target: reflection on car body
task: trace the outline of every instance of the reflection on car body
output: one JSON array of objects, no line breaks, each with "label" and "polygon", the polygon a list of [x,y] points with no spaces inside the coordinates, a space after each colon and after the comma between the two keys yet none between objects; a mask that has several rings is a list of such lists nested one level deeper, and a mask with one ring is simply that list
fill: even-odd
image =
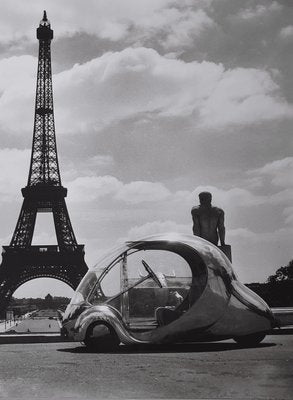
[{"label": "reflection on car body", "polygon": [[260,342],[268,331],[275,327],[275,320],[269,307],[261,298],[238,281],[233,271],[231,263],[218,247],[205,240],[195,236],[176,234],[161,234],[136,241],[128,242],[100,260],[93,269],[89,270],[81,282],[65,312],[63,320],[62,334],[70,339],[83,342],[87,345],[99,349],[109,349],[121,344],[186,342],[219,340],[233,338],[238,342],[250,344]]}]

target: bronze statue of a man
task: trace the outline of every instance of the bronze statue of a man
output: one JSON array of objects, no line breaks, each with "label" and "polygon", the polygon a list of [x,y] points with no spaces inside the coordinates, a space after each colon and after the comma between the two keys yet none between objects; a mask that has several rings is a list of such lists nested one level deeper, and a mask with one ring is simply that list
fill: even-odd
[{"label": "bronze statue of a man", "polygon": [[200,192],[199,197],[200,205],[193,207],[191,211],[193,222],[193,234],[201,237],[207,240],[216,245],[218,245],[219,238],[222,246],[226,245],[225,244],[225,236],[224,215],[224,211],[217,207],[212,206],[211,201],[212,201],[212,197],[211,193],[207,192]]}]

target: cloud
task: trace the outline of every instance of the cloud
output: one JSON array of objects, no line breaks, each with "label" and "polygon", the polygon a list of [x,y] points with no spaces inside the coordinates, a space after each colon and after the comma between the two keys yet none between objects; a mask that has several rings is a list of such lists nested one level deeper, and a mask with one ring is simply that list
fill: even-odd
[{"label": "cloud", "polygon": [[293,203],[292,202],[293,196],[293,188],[289,188],[291,189],[286,189],[271,195],[268,200],[268,203],[273,204],[280,205],[284,204],[284,205]]},{"label": "cloud", "polygon": [[[62,158],[62,166],[61,170],[62,180],[65,182],[71,182],[77,178],[88,177],[93,177],[105,175],[109,174],[112,170],[116,168],[116,163],[112,155],[108,154],[95,154],[95,155],[83,158],[83,156],[79,150],[77,156],[73,156],[69,151],[69,154]],[[65,145],[63,150],[67,150]],[[57,143],[58,141],[58,132],[57,134]],[[80,154],[82,156],[79,158]]]},{"label": "cloud", "polygon": [[[56,125],[59,132],[68,133],[94,132],[125,119],[134,117],[147,118],[149,114],[157,118],[166,118],[187,117],[192,118],[194,125],[206,128],[222,129],[228,126],[258,123],[269,120],[293,117],[293,107],[280,97],[278,86],[267,71],[249,68],[238,68],[226,71],[222,65],[209,62],[186,62],[161,56],[155,50],[146,48],[128,48],[120,52],[111,52],[84,64],[75,66],[71,69],[55,75],[53,80],[54,84]],[[31,129],[35,82],[32,79],[31,65],[22,74],[21,85],[16,81],[5,87],[0,102],[0,123],[4,128],[16,133]],[[4,62],[13,65],[14,70],[22,70],[23,57],[15,58]],[[27,58],[25,62],[32,63],[32,58]]]},{"label": "cloud", "polygon": [[[283,214],[284,214],[286,218],[285,219],[285,223],[288,224],[293,224],[293,207],[291,206],[286,208],[285,207]],[[292,201],[292,198],[291,199]]]},{"label": "cloud", "polygon": [[28,150],[9,149],[0,149],[0,194],[1,202],[10,202],[20,198],[20,188],[25,186],[26,181],[28,172],[30,156],[30,151]]},{"label": "cloud", "polygon": [[293,193],[292,189],[288,188],[274,193],[270,192],[262,195],[256,194],[254,190],[249,190],[243,187],[222,188],[214,186],[198,186],[193,191],[181,190],[172,192],[166,185],[160,182],[138,181],[133,181],[129,183],[125,183],[113,176],[108,175],[104,176],[92,176],[78,177],[71,181],[66,185],[70,193],[70,200],[74,202],[92,202],[100,199],[107,198],[106,202],[110,201],[118,201],[128,205],[134,205],[151,203],[155,203],[158,211],[161,206],[166,209],[189,208],[198,198],[198,194],[203,191],[208,191],[212,193],[213,197],[213,203],[225,209],[232,209],[242,207],[247,208],[263,205],[287,205],[292,199]]},{"label": "cloud", "polygon": [[293,210],[291,205],[293,197],[293,179],[292,175],[293,165],[293,157],[286,157],[286,158],[278,160],[265,164],[263,167],[247,171],[248,176],[250,176],[253,183],[258,182],[255,186],[256,190],[261,190],[266,192],[267,196],[261,196],[265,199],[263,203],[280,209],[283,216],[285,224],[291,224],[293,221],[292,212]]},{"label": "cloud", "polygon": [[289,25],[287,26],[282,28],[279,35],[280,35],[281,38],[285,40],[289,39],[293,39],[293,25]]},{"label": "cloud", "polygon": [[171,7],[158,10],[150,20],[147,16],[136,23],[136,33],[137,39],[142,43],[151,38],[155,40],[156,36],[158,41],[165,49],[175,49],[184,48],[192,46],[198,37],[206,30],[215,26],[214,22],[207,14],[204,10],[200,9],[194,11],[190,8],[192,7],[180,8]]},{"label": "cloud", "polygon": [[257,243],[266,243],[277,244],[283,241],[287,241],[293,234],[293,228],[281,228],[274,231],[261,233],[257,233],[252,231],[247,228],[237,228],[229,230],[229,238],[234,239],[242,240],[246,242],[250,242],[254,244]]},{"label": "cloud", "polygon": [[70,192],[70,200],[73,202],[89,202],[94,201],[102,197],[115,194],[120,189],[123,184],[116,178],[111,176],[107,176],[97,177],[92,176],[90,177],[79,177],[72,181],[68,183],[67,187]]},{"label": "cloud", "polygon": [[232,125],[244,125],[258,123],[268,120],[272,120],[280,118],[293,117],[293,107],[282,99],[278,93],[278,87],[268,72],[261,70],[250,68],[235,68],[237,69],[225,71],[219,80],[215,84],[214,89],[210,96],[203,102],[200,110],[201,122],[203,126],[217,128]]},{"label": "cloud", "polygon": [[[282,214],[285,218],[284,219],[285,224],[291,224],[293,221],[292,213],[293,185],[293,178],[292,174],[293,168],[293,157],[286,157],[286,158],[278,160],[265,164],[263,167],[248,171],[247,173],[251,178],[252,182],[257,182],[256,189],[266,190],[267,194],[264,204],[268,204],[272,206],[278,206],[282,208]],[[277,189],[277,193],[273,191]]]},{"label": "cloud", "polygon": [[[84,130],[89,128],[98,129],[112,123],[144,113],[151,113],[158,116],[185,115],[191,114],[201,96],[206,94],[213,82],[208,82],[210,76],[212,81],[219,73],[219,68],[211,63],[204,65],[188,63],[168,59],[161,56],[153,49],[139,48],[133,49],[129,48],[119,52],[106,54],[99,58],[80,66],[76,65],[72,70],[63,73],[56,77],[56,91],[59,95],[56,100],[56,107],[61,110],[58,117],[64,130],[71,115],[72,125],[67,130]],[[200,86],[200,80],[207,81],[207,90]],[[194,93],[190,88],[191,83],[195,87]]]},{"label": "cloud", "polygon": [[232,238],[236,238],[242,240],[254,241],[255,240],[258,238],[258,235],[254,232],[250,230],[247,228],[234,228],[236,229],[231,229],[229,232],[229,236]]},{"label": "cloud", "polygon": [[98,154],[96,155],[88,158],[85,162],[83,166],[82,166],[84,171],[90,171],[88,170],[95,171],[100,171],[108,168],[113,166],[115,162],[114,161],[113,157],[110,155],[100,155]]},{"label": "cloud", "polygon": [[213,186],[199,186],[189,195],[193,198],[196,197],[197,199],[198,194],[203,191],[208,191],[212,193],[214,201],[218,206],[226,209],[233,208],[237,205],[237,207],[246,207],[257,206],[263,204],[267,201],[267,196],[259,196],[244,188],[239,187],[235,187],[228,189],[224,189]]},{"label": "cloud", "polygon": [[112,176],[102,176],[96,177],[92,176],[90,177],[79,177],[72,181],[67,185],[70,191],[71,201],[80,202],[89,202],[94,201],[106,196],[110,196],[115,200],[121,201],[128,204],[137,204],[147,202],[157,202],[165,200],[170,194],[169,190],[161,183],[142,181],[136,181],[126,184],[120,181],[116,178]]},{"label": "cloud", "polygon": [[190,233],[190,225],[179,224],[175,222],[170,220],[164,221],[157,221],[149,222],[139,226],[135,226],[130,229],[127,235],[127,240],[133,240],[142,237],[154,234],[167,232],[171,232]]},{"label": "cloud", "polygon": [[235,204],[239,207],[247,207],[256,206],[264,203],[269,199],[265,196],[259,196],[252,193],[249,190],[241,188],[222,189],[214,186],[199,186],[192,191],[179,191],[171,192],[162,182],[133,181],[129,183],[125,183],[112,176],[92,176],[88,177],[78,177],[67,184],[71,201],[78,202],[92,202],[109,195],[112,200],[120,201],[127,204],[154,203],[162,204],[172,208],[178,207],[178,203],[182,207],[187,207],[191,204],[201,191],[210,191],[213,195],[214,200],[219,206],[227,208]]},{"label": "cloud", "polygon": [[153,202],[166,200],[170,195],[169,191],[163,184],[159,183],[148,182],[142,181],[130,182],[132,183],[126,184],[120,188],[116,195],[116,199],[124,201],[127,203],[135,204],[143,202]]},{"label": "cloud", "polygon": [[269,16],[273,13],[281,11],[283,9],[282,5],[275,1],[271,2],[273,3],[267,4],[265,5],[259,4],[254,7],[245,8],[245,9],[240,11],[236,16],[244,20],[248,20],[255,19],[264,18]]},{"label": "cloud", "polygon": [[[135,41],[139,40],[142,42],[161,35],[165,36],[171,35],[181,46],[185,45],[186,39],[198,34],[211,24],[211,20],[201,8],[201,4],[196,5],[183,0],[179,3],[169,0],[142,0],[138,2],[134,0],[98,0],[87,0],[86,8],[81,0],[51,0],[49,5],[46,0],[27,0],[25,4],[20,0],[12,0],[2,5],[0,20],[0,42],[7,43],[14,41],[19,41],[25,35],[29,41],[34,39],[34,28],[42,17],[40,10],[47,9],[48,18],[52,21],[52,26],[58,33],[58,37],[71,36],[78,32],[85,32],[91,35],[95,35],[100,38],[116,41],[122,40]],[[15,21],[13,26],[7,21],[7,14]],[[26,13],[29,8],[31,13]],[[183,31],[187,29],[187,35]]]},{"label": "cloud", "polygon": [[254,170],[249,171],[248,174],[264,178],[266,177],[270,179],[271,183],[277,186],[286,187],[293,187],[293,173],[292,175],[293,167],[293,157],[286,157],[286,158],[274,161],[266,164],[262,167]]},{"label": "cloud", "polygon": [[5,58],[0,61],[0,126],[5,130],[19,135],[32,130],[33,122],[34,100],[36,83],[37,59],[30,56],[14,56],[9,58]]},{"label": "cloud", "polygon": [[12,87],[23,85],[23,81],[29,79],[36,79],[37,65],[37,58],[27,55],[23,55],[21,56],[13,56],[9,58],[5,58],[0,61],[0,93],[8,90]]}]

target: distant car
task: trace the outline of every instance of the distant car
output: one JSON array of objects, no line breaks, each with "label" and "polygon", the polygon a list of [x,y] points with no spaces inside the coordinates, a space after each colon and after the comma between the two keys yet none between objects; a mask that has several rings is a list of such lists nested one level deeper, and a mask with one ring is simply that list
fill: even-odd
[{"label": "distant car", "polygon": [[62,335],[72,340],[83,342],[89,347],[99,350],[110,350],[121,344],[189,342],[222,340],[232,338],[240,344],[249,345],[258,344],[276,324],[274,316],[267,304],[257,295],[237,280],[229,260],[219,248],[204,239],[194,236],[169,233],[148,237],[141,240],[128,242],[112,251],[98,262],[95,267],[87,272],[77,289],[63,316]]}]

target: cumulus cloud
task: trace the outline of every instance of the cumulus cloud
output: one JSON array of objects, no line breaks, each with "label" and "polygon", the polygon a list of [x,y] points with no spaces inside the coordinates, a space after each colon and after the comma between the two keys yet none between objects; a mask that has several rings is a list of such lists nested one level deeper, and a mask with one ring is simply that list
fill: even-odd
[{"label": "cumulus cloud", "polygon": [[67,186],[70,192],[70,197],[71,201],[76,202],[89,202],[94,201],[100,198],[108,195],[115,194],[123,185],[117,178],[110,176],[106,176],[98,177],[93,176],[89,177],[79,177],[69,183]]},{"label": "cumulus cloud", "polygon": [[82,202],[90,202],[106,196],[110,196],[114,199],[130,204],[137,204],[147,202],[157,202],[165,200],[170,194],[169,190],[161,183],[142,181],[136,181],[126,184],[120,181],[116,178],[112,176],[101,176],[97,177],[91,176],[93,177],[79,177],[72,181],[67,185],[70,191],[71,201]]},{"label": "cumulus cloud", "polygon": [[[49,5],[46,0],[27,0],[25,4],[20,0],[12,0],[2,5],[0,20],[0,42],[18,41],[25,35],[30,40],[34,39],[33,27],[37,25],[38,21],[42,16],[40,10],[46,9],[59,37],[73,35],[78,32],[83,32],[113,41],[126,40],[133,42],[138,41],[143,42],[150,39],[156,40],[158,36],[165,38],[166,44],[172,40],[181,46],[190,45],[190,40],[212,24],[212,20],[201,8],[201,3],[196,4],[185,1],[178,2],[171,0],[142,0],[138,2],[134,0],[101,0],[97,1],[87,0],[86,8],[81,0],[65,0],[61,2],[57,0],[51,0]],[[16,23],[12,26],[7,22],[6,15],[11,15]],[[30,15],[26,12],[30,8]]]},{"label": "cumulus cloud", "polygon": [[293,207],[291,206],[286,208],[285,208],[283,213],[285,216],[285,223],[288,224],[293,224]]},{"label": "cumulus cloud", "polygon": [[293,39],[293,25],[289,25],[287,26],[282,28],[280,32],[280,36],[281,38],[286,40],[289,39]]},{"label": "cumulus cloud", "polygon": [[252,231],[247,228],[234,228],[236,229],[231,229],[229,232],[229,237],[232,238],[236,238],[241,240],[245,240],[252,241],[256,240],[258,236],[255,232]]},{"label": "cumulus cloud", "polygon": [[257,195],[248,190],[244,188],[236,187],[228,189],[224,189],[213,186],[198,186],[190,195],[190,197],[197,197],[200,192],[204,191],[208,191],[212,193],[214,199],[218,206],[226,208],[233,208],[236,204],[238,208],[239,207],[246,207],[257,206],[266,202],[268,198],[264,196]]},{"label": "cumulus cloud", "polygon": [[160,182],[138,181],[133,181],[129,183],[125,183],[113,176],[108,175],[106,176],[90,176],[78,177],[71,181],[66,185],[69,189],[71,201],[78,202],[91,202],[105,198],[112,201],[118,201],[130,205],[136,205],[144,203],[155,203],[158,211],[160,207],[171,209],[175,209],[182,208],[187,209],[198,200],[198,194],[203,191],[208,191],[212,193],[213,197],[213,203],[225,209],[232,209],[242,207],[255,207],[266,204],[269,205],[289,205],[293,196],[293,190],[290,188],[283,189],[273,194],[272,190],[263,195],[257,194],[257,191],[243,187],[222,188],[214,186],[199,186],[191,191],[186,190],[172,191],[164,184]]},{"label": "cumulus cloud", "polygon": [[86,165],[88,168],[92,168],[97,169],[108,167],[113,165],[114,164],[114,160],[112,156],[108,155],[96,155],[86,160]]},{"label": "cumulus cloud", "polygon": [[110,170],[115,167],[115,162],[112,156],[107,154],[97,154],[84,160],[78,161],[70,157],[61,163],[64,167],[61,172],[63,180],[66,182],[70,182],[77,178],[84,177],[92,177],[108,174]]},{"label": "cumulus cloud", "polygon": [[0,149],[0,172],[1,170],[0,179],[0,198],[2,202],[9,202],[20,198],[20,188],[25,186],[27,180],[28,168],[29,168],[30,152],[29,150],[7,149]]},{"label": "cumulus cloud", "polygon": [[23,55],[21,56],[13,56],[9,58],[5,58],[0,61],[0,92],[5,92],[13,86],[18,86],[23,84],[23,81],[29,79],[29,80],[36,79],[37,63],[37,58],[27,55]]},{"label": "cumulus cloud", "polygon": [[282,207],[282,212],[285,224],[289,224],[293,222],[292,212],[293,186],[293,179],[292,175],[293,167],[293,157],[286,157],[286,158],[278,160],[265,164],[263,167],[248,171],[247,173],[251,178],[252,182],[257,181],[257,185],[256,188],[264,190],[268,193],[264,202],[264,204],[268,204],[272,206],[277,206]]},{"label": "cumulus cloud", "polygon": [[175,49],[188,47],[193,45],[197,38],[201,33],[210,28],[215,26],[215,22],[209,17],[205,11],[201,9],[193,11],[192,9],[188,7],[184,9],[172,7],[170,8],[166,8],[159,10],[150,20],[147,16],[136,24],[137,34],[137,40],[143,41],[147,37],[158,38],[159,43],[167,49]]},{"label": "cumulus cloud", "polygon": [[139,203],[152,201],[150,202],[161,201],[166,200],[170,195],[169,191],[163,184],[159,183],[148,182],[142,181],[135,181],[125,185],[118,191],[116,195],[116,199],[124,201],[128,203],[136,204]]},{"label": "cumulus cloud", "polygon": [[246,8],[240,11],[237,15],[237,17],[247,20],[262,18],[266,17],[272,14],[273,13],[281,11],[283,7],[282,6],[281,4],[275,1],[272,2],[272,3],[264,5],[260,4],[259,4],[254,7],[252,7]]},{"label": "cumulus cloud", "polygon": [[293,203],[292,202],[293,196],[293,188],[290,188],[286,189],[271,195],[270,196],[267,203],[280,205],[284,204],[284,205]]},{"label": "cumulus cloud", "polygon": [[251,175],[257,176],[262,178],[266,177],[270,179],[271,183],[277,186],[286,187],[293,187],[293,157],[286,157],[286,158],[274,161],[266,164],[263,167],[247,172]]},{"label": "cumulus cloud", "polygon": [[149,222],[145,224],[139,226],[135,226],[130,229],[127,235],[127,240],[133,240],[142,237],[154,234],[167,232],[171,232],[190,233],[190,225],[179,224],[170,220],[166,221],[157,221]]},{"label": "cumulus cloud", "polygon": [[[77,203],[81,202],[92,203],[99,201],[102,207],[117,207],[113,205],[118,202],[125,211],[131,206],[138,206],[150,217],[155,208],[155,215],[163,218],[167,215],[173,215],[175,221],[180,219],[198,200],[198,194],[202,191],[210,191],[213,195],[213,203],[226,210],[233,210],[241,208],[248,208],[255,207],[266,204],[273,206],[282,204],[287,205],[292,195],[292,191],[282,191],[274,194],[264,195],[258,195],[244,188],[236,187],[225,189],[213,186],[198,186],[192,191],[172,191],[164,184],[160,182],[136,181],[125,183],[112,176],[92,176],[90,177],[79,177],[66,184],[70,195],[70,201]],[[150,213],[150,204],[152,212]]]},{"label": "cumulus cloud", "polygon": [[[128,48],[120,52],[111,52],[84,64],[75,66],[71,69],[55,75],[54,80],[56,126],[59,132],[76,133],[95,131],[122,120],[136,116],[145,117],[152,115],[158,118],[179,117],[191,117],[195,125],[217,129],[222,129],[227,126],[249,124],[281,118],[293,117],[293,108],[280,97],[278,86],[267,71],[249,68],[239,68],[226,71],[222,65],[209,62],[186,62],[161,56],[154,49],[140,48]],[[30,65],[23,73],[21,85],[12,82],[5,88],[0,101],[0,124],[13,132],[18,132],[31,126],[31,116],[33,108],[35,82],[31,79],[32,74]],[[15,57],[8,62],[21,71],[22,58]],[[32,58],[25,60],[31,65]]]},{"label": "cumulus cloud", "polygon": [[37,59],[30,56],[14,56],[10,58],[5,58],[0,61],[0,125],[3,129],[19,135],[32,130],[33,122],[34,99],[35,93],[36,81]]},{"label": "cumulus cloud", "polygon": [[293,228],[281,228],[274,231],[269,232],[259,233],[254,232],[247,228],[237,228],[229,230],[229,237],[232,239],[236,238],[241,240],[255,244],[256,243],[272,243],[276,244],[282,241],[287,241],[293,234]]},{"label": "cumulus cloud", "polygon": [[289,117],[293,118],[293,107],[282,99],[278,93],[278,88],[271,76],[267,71],[249,68],[237,68],[233,70],[228,70],[224,72],[219,80],[215,83],[214,90],[202,105],[200,113],[203,126],[218,127],[216,128],[232,125],[251,124],[274,119]]},{"label": "cumulus cloud", "polygon": [[[61,111],[59,118],[63,127],[68,119],[68,115],[72,114],[74,126],[82,130],[89,124],[98,128],[122,119],[128,118],[141,113],[153,113],[157,115],[187,115],[192,112],[204,91],[208,90],[200,86],[200,79],[208,81],[207,75],[213,79],[218,73],[218,67],[210,63],[203,65],[194,65],[162,57],[155,50],[142,48],[132,49],[130,48],[118,53],[108,53],[99,58],[80,66],[75,66],[72,70],[63,73],[56,77],[56,94],[60,94],[55,103]],[[194,93],[190,88],[191,83],[195,88]]]}]

